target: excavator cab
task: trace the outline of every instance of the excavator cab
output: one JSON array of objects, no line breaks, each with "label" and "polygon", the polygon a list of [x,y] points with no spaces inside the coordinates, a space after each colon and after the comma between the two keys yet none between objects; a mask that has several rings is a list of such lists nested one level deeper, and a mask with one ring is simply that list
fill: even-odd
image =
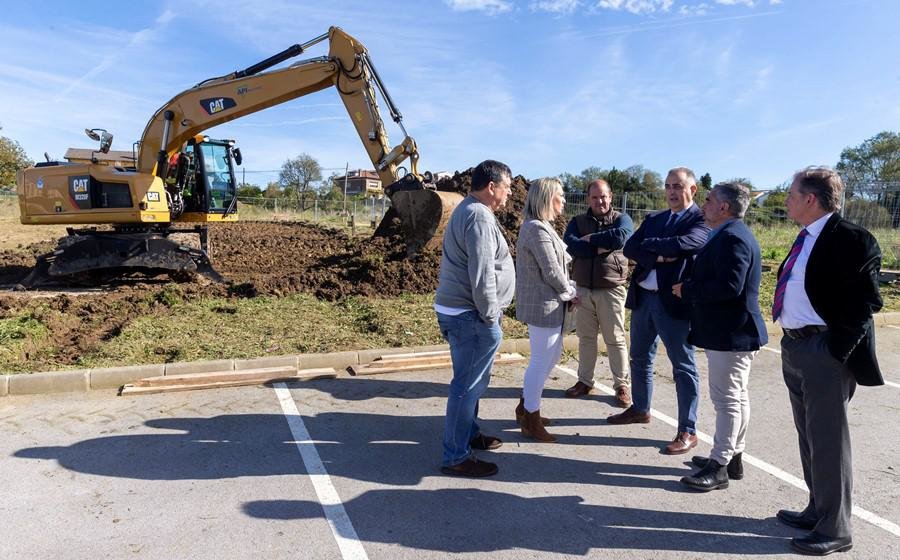
[{"label": "excavator cab", "polygon": [[242,155],[233,140],[215,140],[205,136],[198,135],[187,142],[183,149],[170,158],[165,180],[167,195],[173,202],[173,216],[175,220],[190,222],[217,221],[236,218],[237,204],[237,184],[234,166],[242,164]]}]

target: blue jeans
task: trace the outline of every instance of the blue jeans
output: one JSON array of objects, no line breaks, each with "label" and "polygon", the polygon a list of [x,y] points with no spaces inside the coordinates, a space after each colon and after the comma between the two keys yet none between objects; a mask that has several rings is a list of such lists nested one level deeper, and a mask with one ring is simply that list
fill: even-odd
[{"label": "blue jeans", "polygon": [[479,432],[477,421],[479,399],[488,387],[495,354],[499,347],[503,334],[499,322],[489,325],[483,322],[476,311],[468,311],[459,315],[453,316],[437,313],[438,323],[443,337],[448,341],[453,365],[453,378],[449,387],[443,444],[442,465],[452,466],[463,462],[473,454],[469,443]]},{"label": "blue jeans", "polygon": [[644,413],[650,412],[653,388],[653,365],[659,340],[662,340],[673,369],[678,408],[678,432],[695,433],[699,392],[699,376],[696,368],[693,347],[687,343],[690,326],[689,320],[673,318],[664,308],[658,294],[639,288],[638,307],[632,310],[630,336],[630,362],[632,374],[632,395],[634,409]]}]

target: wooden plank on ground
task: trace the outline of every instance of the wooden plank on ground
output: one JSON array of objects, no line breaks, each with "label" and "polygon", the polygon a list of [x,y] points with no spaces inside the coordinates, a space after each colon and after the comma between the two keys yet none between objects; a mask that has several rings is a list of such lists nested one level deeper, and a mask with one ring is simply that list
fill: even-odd
[{"label": "wooden plank on ground", "polygon": [[[401,363],[385,363],[377,360],[365,365],[355,366],[350,366],[350,371],[352,375],[374,375],[376,374],[450,368],[452,367],[452,363],[449,358],[437,360],[433,357],[427,356],[416,362],[406,359]],[[494,364],[503,364],[516,363],[525,361],[525,357],[517,353],[500,353],[495,356]]]},{"label": "wooden plank on ground", "polygon": [[293,366],[281,366],[277,367],[249,369],[237,371],[233,370],[160,376],[144,378],[137,381],[133,384],[142,387],[170,385],[195,384],[223,381],[247,380],[277,376],[292,376],[297,374],[297,368]]},{"label": "wooden plank on ground", "polygon": [[[333,368],[317,368],[297,371],[293,368],[285,374],[285,368],[263,368],[276,371],[267,375],[259,374],[255,376],[241,375],[245,372],[232,372],[229,376],[217,371],[212,374],[188,374],[184,376],[168,376],[172,378],[182,378],[180,382],[175,382],[168,384],[155,384],[142,386],[137,384],[124,385],[119,394],[124,395],[134,395],[185,391],[192,390],[255,385],[278,381],[286,382],[333,378],[338,376]],[[203,381],[193,376],[206,376],[207,380]],[[183,377],[192,377],[185,383]]]},{"label": "wooden plank on ground", "polygon": [[433,351],[414,353],[409,353],[387,354],[378,357],[375,361],[383,361],[399,359],[428,357],[437,356],[445,356],[449,357],[451,351],[447,350],[440,350],[438,351]]}]

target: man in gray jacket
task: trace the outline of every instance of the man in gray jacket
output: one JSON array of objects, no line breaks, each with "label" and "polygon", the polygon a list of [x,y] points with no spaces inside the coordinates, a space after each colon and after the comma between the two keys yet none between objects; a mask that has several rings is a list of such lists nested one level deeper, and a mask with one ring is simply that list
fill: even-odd
[{"label": "man in gray jacket", "polygon": [[481,433],[477,422],[478,402],[489,383],[494,357],[502,339],[500,320],[503,311],[511,302],[515,288],[514,264],[494,213],[504,206],[511,191],[511,172],[507,164],[487,159],[474,168],[470,193],[453,212],[445,230],[438,286],[434,304],[441,333],[449,343],[453,367],[453,377],[449,388],[443,444],[442,472],[449,475],[472,477],[492,476],[498,472],[496,464],[476,459],[472,449],[491,450],[501,446],[501,439]]}]

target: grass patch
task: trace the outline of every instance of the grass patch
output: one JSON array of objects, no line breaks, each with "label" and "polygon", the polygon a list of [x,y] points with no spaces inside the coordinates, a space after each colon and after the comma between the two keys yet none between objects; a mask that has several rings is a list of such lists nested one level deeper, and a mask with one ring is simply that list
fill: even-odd
[{"label": "grass patch", "polygon": [[[239,359],[272,355],[327,352],[373,348],[429,345],[443,342],[436,323],[432,295],[408,295],[392,299],[348,298],[338,302],[324,302],[304,293],[281,298],[261,297],[246,299],[211,299],[175,302],[164,316],[144,316],[129,324],[97,351],[82,357],[79,367],[105,367],[128,364],[141,364],[231,358]],[[513,319],[504,319],[506,337],[528,336],[525,326]]]}]

